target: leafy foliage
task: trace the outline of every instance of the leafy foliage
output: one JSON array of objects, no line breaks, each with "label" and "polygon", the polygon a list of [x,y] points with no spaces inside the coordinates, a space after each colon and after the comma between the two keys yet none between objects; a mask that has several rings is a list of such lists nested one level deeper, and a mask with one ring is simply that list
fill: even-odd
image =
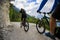
[{"label": "leafy foliage", "polygon": [[15,9],[14,11],[13,6],[14,5],[10,4],[10,9],[9,7],[10,12],[9,13],[11,22],[12,21],[20,21],[20,13],[18,13]]}]

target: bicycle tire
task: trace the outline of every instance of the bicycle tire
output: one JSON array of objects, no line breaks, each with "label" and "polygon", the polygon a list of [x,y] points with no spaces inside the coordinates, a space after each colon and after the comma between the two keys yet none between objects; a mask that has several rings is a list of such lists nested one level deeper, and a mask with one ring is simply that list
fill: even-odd
[{"label": "bicycle tire", "polygon": [[[36,28],[38,32],[38,33],[43,34],[45,31],[45,25],[43,21],[39,20],[39,22],[38,20],[36,24]],[[43,31],[40,30],[41,27],[43,27]],[[41,23],[42,23],[42,24],[41,25]],[[39,26],[38,27],[38,25],[39,25]]]},{"label": "bicycle tire", "polygon": [[24,31],[27,32],[28,32],[29,28],[29,24],[27,20],[26,23],[28,24],[24,26]]}]

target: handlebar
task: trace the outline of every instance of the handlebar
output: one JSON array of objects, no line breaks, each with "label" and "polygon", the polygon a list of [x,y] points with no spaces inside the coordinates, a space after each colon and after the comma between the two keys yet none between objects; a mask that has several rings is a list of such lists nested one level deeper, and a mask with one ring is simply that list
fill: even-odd
[{"label": "handlebar", "polygon": [[[40,12],[36,11],[41,14],[41,13],[45,14],[47,13],[45,12]],[[50,12],[48,13],[47,14],[48,14],[52,13]]]}]

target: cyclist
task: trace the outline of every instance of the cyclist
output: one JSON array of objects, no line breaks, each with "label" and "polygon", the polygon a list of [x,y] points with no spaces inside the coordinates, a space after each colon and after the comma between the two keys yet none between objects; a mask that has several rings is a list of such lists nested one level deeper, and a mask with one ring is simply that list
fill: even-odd
[{"label": "cyclist", "polygon": [[[52,12],[53,10],[53,13],[50,18],[50,32],[46,33],[45,35],[53,39],[55,39],[54,33],[55,31],[56,23],[56,19],[60,20],[60,0],[54,0],[55,2],[51,11]],[[48,0],[44,1],[46,0],[43,0],[41,4],[39,9],[36,11],[38,12],[43,8],[47,1]]]},{"label": "cyclist", "polygon": [[21,15],[21,21],[22,21],[21,26],[22,28],[22,24],[25,25],[26,20],[27,16],[26,12],[22,7],[20,11]]}]

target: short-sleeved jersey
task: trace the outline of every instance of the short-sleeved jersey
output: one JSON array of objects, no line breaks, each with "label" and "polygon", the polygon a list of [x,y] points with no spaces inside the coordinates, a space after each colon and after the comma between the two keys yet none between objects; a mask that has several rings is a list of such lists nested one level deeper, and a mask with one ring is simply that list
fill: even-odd
[{"label": "short-sleeved jersey", "polygon": [[[36,11],[40,12],[41,10],[48,1],[49,0],[43,0],[40,5],[38,10]],[[60,0],[54,0],[54,4],[50,12],[51,12],[55,9],[58,4],[60,4]]]}]

